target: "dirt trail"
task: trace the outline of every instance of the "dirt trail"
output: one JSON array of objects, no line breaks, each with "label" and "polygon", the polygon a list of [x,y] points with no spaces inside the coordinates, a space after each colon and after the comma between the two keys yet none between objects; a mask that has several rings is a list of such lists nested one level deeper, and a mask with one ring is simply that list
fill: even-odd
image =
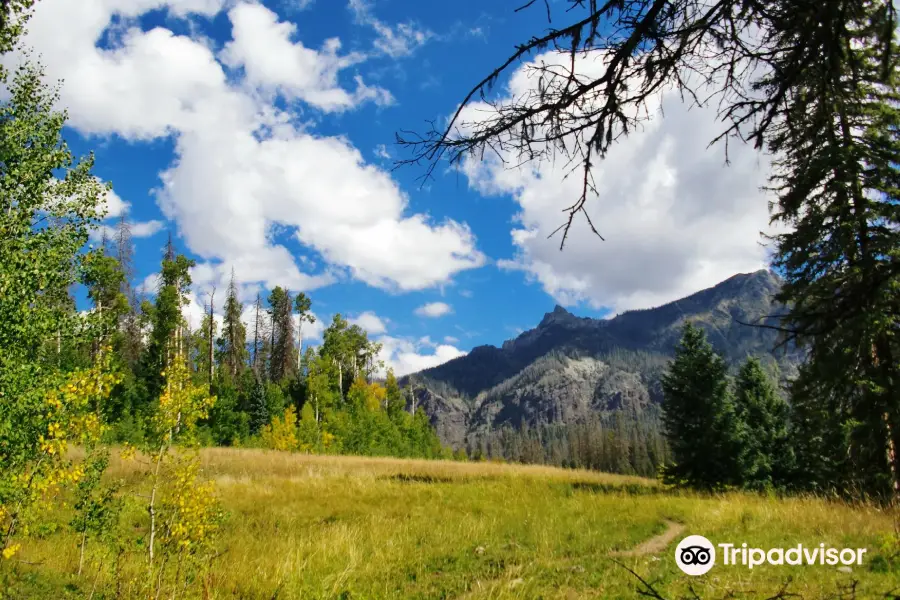
[{"label": "dirt trail", "polygon": [[645,541],[631,550],[614,553],[617,556],[638,556],[652,554],[656,554],[662,551],[676,538],[685,530],[685,525],[669,520],[664,520],[667,528],[664,532]]}]

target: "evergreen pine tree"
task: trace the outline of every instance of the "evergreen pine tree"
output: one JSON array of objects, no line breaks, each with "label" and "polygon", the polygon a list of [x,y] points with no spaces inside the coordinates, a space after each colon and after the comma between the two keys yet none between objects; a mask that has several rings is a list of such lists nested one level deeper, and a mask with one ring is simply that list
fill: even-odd
[{"label": "evergreen pine tree", "polygon": [[259,379],[255,379],[249,395],[248,402],[249,426],[250,434],[254,435],[260,432],[262,428],[269,424],[270,417],[265,386]]},{"label": "evergreen pine tree", "polygon": [[268,328],[262,306],[262,300],[261,296],[258,292],[254,305],[254,316],[252,350],[251,365],[255,376],[265,379],[268,377],[268,371],[267,364],[269,352],[269,339]]},{"label": "evergreen pine tree", "polygon": [[858,454],[858,445],[853,444],[854,431],[860,427],[860,423],[852,419],[848,409],[855,401],[848,401],[848,395],[861,393],[854,385],[832,387],[829,377],[834,374],[821,373],[825,368],[822,362],[807,362],[801,367],[799,376],[790,384],[790,431],[791,443],[797,467],[791,477],[793,487],[822,494],[847,494],[873,488],[872,479],[883,476],[884,470],[877,467],[877,460],[861,465]]},{"label": "evergreen pine tree", "polygon": [[200,327],[191,338],[193,359],[196,367],[197,380],[202,381],[209,385],[210,361],[210,332],[214,338],[217,328],[217,324],[207,311],[201,321]]},{"label": "evergreen pine tree", "polygon": [[[898,92],[900,56],[895,37],[895,11],[873,2],[843,5],[827,17],[840,20],[833,25],[820,24],[820,15],[813,6],[776,23],[775,39],[795,45],[798,34],[807,36],[810,21],[818,31],[832,31],[845,38],[832,61],[815,61],[801,71],[790,94],[791,102],[774,126],[769,148],[776,157],[772,182],[777,198],[775,219],[788,227],[775,238],[775,264],[786,280],[778,299],[792,308],[782,325],[789,338],[805,346],[808,358],[795,402],[806,409],[826,399],[841,422],[819,441],[833,440],[847,445],[822,449],[835,467],[848,457],[847,480],[831,482],[835,487],[900,498],[900,365],[897,338],[900,323],[900,210],[897,166],[900,162],[900,96]],[[767,89],[788,89],[774,76]],[[821,52],[825,48],[810,46],[805,52]],[[830,34],[820,39],[832,43]]]},{"label": "evergreen pine tree", "polygon": [[270,353],[269,372],[270,380],[277,383],[293,374],[297,363],[294,359],[294,331],[292,315],[293,309],[290,293],[277,285],[272,291],[268,299],[270,306],[269,310],[270,322],[272,329],[270,333]]},{"label": "evergreen pine tree", "polygon": [[704,489],[711,489],[735,482],[735,439],[733,405],[728,393],[727,368],[723,358],[716,354],[702,330],[688,322],[684,328],[683,336],[675,351],[675,358],[663,378],[662,385],[664,393],[663,419],[674,462],[666,466],[664,475],[667,481]]},{"label": "evergreen pine tree", "polygon": [[390,417],[395,420],[398,415],[405,412],[405,401],[401,390],[392,369],[388,369],[385,385],[386,391],[386,409]]},{"label": "evergreen pine tree", "polygon": [[746,487],[753,489],[762,489],[786,484],[788,475],[792,467],[792,452],[788,437],[788,407],[757,359],[749,358],[742,366],[735,382],[734,402],[739,445],[738,460],[738,480]]},{"label": "evergreen pine tree", "polygon": [[121,281],[120,292],[128,299],[129,309],[120,319],[120,328],[121,335],[115,351],[122,359],[129,372],[136,370],[141,354],[143,342],[138,313],[139,303],[136,291],[131,284],[134,277],[134,248],[132,240],[131,226],[123,214],[116,225],[113,237],[115,257],[118,261],[124,276]]},{"label": "evergreen pine tree", "polygon": [[217,341],[219,358],[218,359],[222,367],[221,373],[226,374],[231,381],[238,381],[245,367],[247,359],[247,351],[246,328],[242,320],[243,306],[237,296],[237,287],[233,271],[224,306],[222,334]]}]

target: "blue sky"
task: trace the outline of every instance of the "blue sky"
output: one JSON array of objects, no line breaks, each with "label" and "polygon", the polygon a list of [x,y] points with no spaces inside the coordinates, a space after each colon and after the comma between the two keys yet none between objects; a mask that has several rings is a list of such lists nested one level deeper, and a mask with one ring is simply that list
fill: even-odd
[{"label": "blue sky", "polygon": [[[561,223],[563,209],[578,195],[557,164],[508,169],[496,161],[465,163],[458,172],[439,165],[434,179],[422,185],[423,167],[391,168],[395,159],[409,156],[394,144],[394,133],[402,129],[425,130],[427,120],[445,121],[471,86],[512,51],[516,43],[547,28],[544,9],[512,12],[521,2],[375,0],[39,0],[26,40],[46,66],[48,79],[64,79],[60,103],[71,114],[66,136],[75,153],[96,152],[96,175],[114,184],[108,224],[124,213],[135,225],[137,283],[152,282],[169,231],[179,250],[197,260],[190,318],[196,319],[213,286],[220,300],[233,267],[245,301],[275,285],[308,292],[320,324],[336,312],[357,320],[385,345],[384,360],[402,373],[431,366],[486,343],[497,344],[536,324],[558,302],[580,315],[599,316],[664,303],[766,263],[758,232],[766,227],[765,158],[740,148],[725,169],[722,149],[705,149],[718,128],[713,109],[686,110],[670,92],[657,98],[666,113],[623,144],[595,169],[602,193],[589,207],[607,240],[603,243],[578,224],[564,253],[546,236]],[[497,98],[519,97],[533,86],[526,63],[516,66],[496,88]],[[597,69],[597,57],[581,57],[578,69]],[[551,53],[532,60],[559,60]],[[314,343],[320,326],[308,331]]]}]

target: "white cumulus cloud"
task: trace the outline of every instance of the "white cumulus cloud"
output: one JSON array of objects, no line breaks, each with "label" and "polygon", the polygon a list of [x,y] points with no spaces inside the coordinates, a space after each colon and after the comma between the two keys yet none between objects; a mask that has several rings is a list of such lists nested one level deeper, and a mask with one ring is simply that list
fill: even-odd
[{"label": "white cumulus cloud", "polygon": [[452,312],[452,307],[448,304],[441,302],[434,302],[432,303],[428,303],[419,307],[415,310],[415,314],[422,317],[432,318],[436,318],[444,316]]},{"label": "white cumulus cloud", "polygon": [[[716,121],[715,107],[688,110],[676,92],[667,90],[653,101],[651,121],[612,147],[606,158],[592,167],[600,197],[588,200],[589,216],[607,241],[600,241],[577,216],[563,251],[559,251],[560,237],[546,237],[564,222],[562,211],[581,195],[581,175],[565,178],[569,168],[564,159],[509,167],[519,162],[511,155],[509,165],[490,155],[484,163],[469,159],[463,166],[471,186],[486,194],[509,194],[520,206],[511,235],[516,255],[497,263],[503,268],[520,270],[563,305],[582,302],[619,311],[656,306],[717,283],[738,272],[754,271],[766,265],[766,249],[761,246],[760,231],[768,230],[768,199],[761,190],[768,172],[767,160],[750,147],[732,143],[727,167],[722,146],[706,147],[724,126]],[[538,77],[530,77],[524,65],[511,78],[505,98],[523,98],[535,93]],[[598,73],[602,58],[596,56],[582,59],[577,69],[584,73]],[[569,61],[569,57],[549,53],[536,58],[536,62]],[[467,108],[466,120],[477,120],[484,104]]]},{"label": "white cumulus cloud", "polygon": [[439,365],[466,354],[467,353],[450,344],[441,344],[437,345],[409,339],[387,336],[381,336],[376,340],[382,344],[382,349],[379,357],[385,364],[385,368],[391,368],[398,377],[419,371]]},{"label": "white cumulus cloud", "polygon": [[119,217],[128,211],[130,207],[129,203],[124,201],[114,190],[110,190],[105,193],[103,201],[103,209],[105,209],[105,218],[108,219]]},{"label": "white cumulus cloud", "polygon": [[[156,200],[166,217],[176,222],[178,233],[198,259],[197,284],[224,288],[233,269],[240,284],[270,288],[277,284],[294,291],[314,289],[350,277],[389,290],[417,290],[448,283],[459,271],[480,267],[485,261],[468,226],[451,220],[437,221],[427,214],[410,212],[408,198],[387,171],[368,163],[345,137],[320,135],[299,119],[309,109],[326,113],[356,109],[367,103],[387,103],[390,94],[348,76],[363,56],[341,52],[340,41],[333,38],[317,49],[307,47],[297,38],[304,33],[255,2],[217,0],[43,0],[37,4],[26,41],[46,64],[48,80],[65,79],[60,103],[69,110],[71,126],[84,135],[117,136],[133,142],[174,138],[175,158],[162,174]],[[136,19],[150,10],[167,9],[170,18],[209,18],[225,12],[232,25],[232,38],[217,56],[213,43],[195,34],[179,35],[163,26],[143,31]],[[292,236],[327,262],[314,274],[282,242]],[[115,42],[107,47],[97,46],[117,16]]]},{"label": "white cumulus cloud", "polygon": [[288,22],[281,22],[276,14],[262,5],[241,3],[227,13],[232,23],[234,39],[227,44],[222,53],[223,64],[244,69],[245,83],[254,88],[271,91],[279,91],[291,98],[300,99],[317,108],[328,111],[337,111],[351,108],[366,100],[373,100],[381,104],[389,104],[393,99],[387,90],[366,86],[361,79],[356,79],[356,89],[350,92],[339,85],[338,76],[341,71],[363,61],[365,57],[357,53],[340,55],[341,41],[335,37],[327,40],[321,50],[308,49],[299,41],[292,41],[296,34],[296,26]]},{"label": "white cumulus cloud", "polygon": [[366,311],[353,318],[348,319],[348,322],[353,325],[357,325],[367,332],[370,335],[376,335],[383,334],[387,331],[387,327],[383,319],[379,318],[373,311]]}]

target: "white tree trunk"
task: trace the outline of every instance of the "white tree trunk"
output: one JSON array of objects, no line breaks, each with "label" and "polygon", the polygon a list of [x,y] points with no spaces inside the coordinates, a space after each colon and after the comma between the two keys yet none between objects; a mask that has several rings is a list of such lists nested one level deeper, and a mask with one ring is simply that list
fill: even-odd
[{"label": "white tree trunk", "polygon": [[298,325],[298,361],[297,365],[298,369],[298,377],[299,377],[302,365],[302,317]]}]

